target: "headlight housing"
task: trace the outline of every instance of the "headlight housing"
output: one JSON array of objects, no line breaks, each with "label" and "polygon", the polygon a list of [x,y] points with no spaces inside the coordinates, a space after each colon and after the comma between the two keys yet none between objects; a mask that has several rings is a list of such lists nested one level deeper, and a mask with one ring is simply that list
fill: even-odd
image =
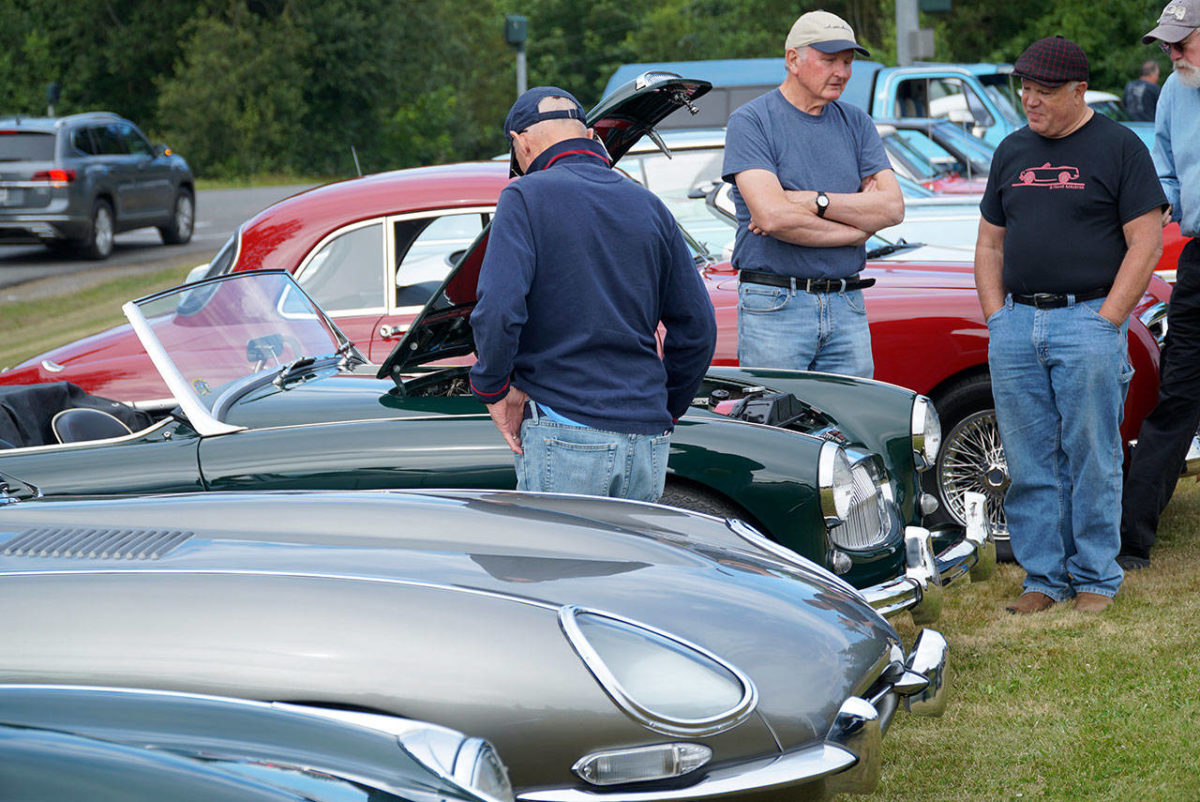
[{"label": "headlight housing", "polygon": [[559,609],[560,626],[574,650],[613,701],[632,718],[653,731],[672,735],[697,736],[719,733],[735,727],[752,714],[757,702],[757,689],[739,669],[702,648],[666,632],[614,614],[568,605]]},{"label": "headlight housing", "polygon": [[826,443],[821,450],[818,478],[821,494],[821,501],[830,540],[838,548],[850,551],[861,551],[878,547],[887,540],[892,530],[890,513],[891,493],[885,468],[877,454],[855,455],[832,443]]},{"label": "headlight housing", "polygon": [[911,432],[914,452],[918,455],[918,467],[925,468],[935,464],[942,438],[942,433],[940,420],[932,402],[928,398],[918,395],[914,401],[911,422]]}]

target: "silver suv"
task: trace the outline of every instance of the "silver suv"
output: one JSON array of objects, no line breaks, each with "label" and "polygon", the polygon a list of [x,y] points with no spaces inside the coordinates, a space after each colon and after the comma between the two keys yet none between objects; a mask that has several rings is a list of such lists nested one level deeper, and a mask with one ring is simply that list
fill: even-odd
[{"label": "silver suv", "polygon": [[163,145],[153,145],[132,122],[112,113],[100,112],[53,118],[0,117],[0,243],[40,242],[54,249],[72,250],[92,259],[105,259],[112,253],[114,233],[149,226],[157,227],[165,244],[181,244],[190,241],[194,225],[195,195],[193,175],[185,160]]}]

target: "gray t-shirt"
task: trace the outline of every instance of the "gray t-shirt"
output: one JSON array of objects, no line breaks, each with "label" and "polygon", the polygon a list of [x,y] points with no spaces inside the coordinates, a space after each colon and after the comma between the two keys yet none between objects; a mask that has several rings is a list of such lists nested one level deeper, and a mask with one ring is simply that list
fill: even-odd
[{"label": "gray t-shirt", "polygon": [[865,262],[865,246],[817,247],[798,246],[771,237],[751,234],[747,229],[751,215],[735,184],[735,174],[748,169],[764,169],[776,174],[784,190],[809,190],[836,193],[857,193],[864,178],[891,167],[872,119],[862,109],[835,101],[824,107],[818,116],[799,111],[776,89],[736,109],[730,117],[727,128],[723,170],[724,179],[735,185],[731,194],[736,205],[738,224],[733,257],[733,267],[805,278],[842,278],[860,271]]}]

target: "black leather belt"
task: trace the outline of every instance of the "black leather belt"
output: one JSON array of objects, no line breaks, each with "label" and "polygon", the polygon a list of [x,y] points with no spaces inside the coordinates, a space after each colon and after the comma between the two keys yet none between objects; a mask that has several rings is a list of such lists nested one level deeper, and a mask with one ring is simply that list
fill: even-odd
[{"label": "black leather belt", "polygon": [[1080,302],[1092,300],[1104,297],[1110,292],[1111,286],[1080,293],[1073,293],[1069,294],[1059,293],[1011,294],[1014,302],[1042,309],[1057,308],[1068,306],[1070,297],[1073,296],[1075,302]]},{"label": "black leather belt", "polygon": [[806,279],[765,272],[742,269],[739,273],[739,281],[787,288],[814,293],[836,292],[866,288],[875,285],[875,278],[861,278],[858,274],[842,279]]}]

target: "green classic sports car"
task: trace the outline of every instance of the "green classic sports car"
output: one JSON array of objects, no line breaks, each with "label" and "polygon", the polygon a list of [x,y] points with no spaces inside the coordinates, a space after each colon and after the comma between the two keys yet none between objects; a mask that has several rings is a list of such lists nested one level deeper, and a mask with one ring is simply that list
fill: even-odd
[{"label": "green classic sports car", "polygon": [[[486,229],[458,263],[380,370],[367,367],[354,347],[285,272],[249,271],[198,282],[126,304],[126,315],[174,399],[134,410],[89,401],[56,384],[11,387],[0,397],[14,423],[7,433],[0,415],[0,437],[17,448],[0,452],[0,470],[36,485],[47,495],[152,493],[197,490],[415,488],[436,487],[510,488],[516,485],[511,456],[483,407],[466,392],[466,367],[428,364],[471,354],[470,309],[487,236]],[[911,608],[921,621],[937,617],[942,581],[990,571],[994,552],[985,524],[924,528],[937,502],[920,492],[919,475],[936,457],[941,428],[927,399],[895,385],[823,374],[722,368],[712,370],[693,406],[674,431],[665,502],[747,521],[777,541],[845,577],[885,614]],[[589,114],[617,158],[663,117],[707,89],[707,84],[659,74],[645,76],[607,99]],[[123,419],[128,428],[103,431],[104,411]]]},{"label": "green classic sports car", "polygon": [[[412,364],[456,354],[469,338],[468,305],[448,305],[443,291],[398,347],[410,361],[391,360],[379,370],[395,378],[381,378],[286,272],[252,271],[189,284],[126,304],[126,314],[174,397],[168,405],[140,409],[87,396],[64,384],[20,386],[0,390],[0,406],[19,423],[0,434],[19,441],[0,453],[0,471],[36,486],[44,496],[106,495],[263,489],[512,488],[516,483],[511,455],[484,408],[468,393],[466,367]],[[930,531],[922,527],[918,469],[935,458],[938,422],[928,402],[910,391],[882,383],[822,374],[715,368],[672,436],[666,502],[748,522],[789,548],[846,577],[884,614],[911,608],[920,622],[937,617],[942,581],[991,566],[992,548],[984,525]]]}]

